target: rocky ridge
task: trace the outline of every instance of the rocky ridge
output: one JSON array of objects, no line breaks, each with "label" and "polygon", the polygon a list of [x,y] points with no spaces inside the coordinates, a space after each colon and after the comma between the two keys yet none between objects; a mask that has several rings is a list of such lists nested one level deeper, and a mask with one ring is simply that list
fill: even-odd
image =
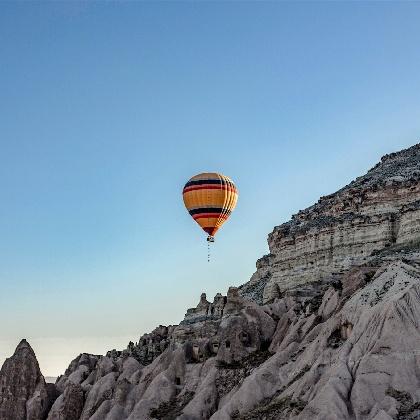
[{"label": "rocky ridge", "polygon": [[[290,221],[274,228],[268,238],[270,254],[257,261],[257,271],[248,283],[242,287],[244,296],[264,303],[269,302],[278,297],[286,290],[298,285],[338,275],[356,265],[360,265],[372,259],[377,251],[412,243],[419,240],[420,231],[420,144],[411,148],[384,156],[379,163],[365,175],[358,178],[345,187],[333,194],[323,197],[314,205],[293,215]],[[260,287],[256,293],[254,287]]]},{"label": "rocky ridge", "polygon": [[[21,382],[14,383],[11,363],[0,375],[0,384],[8,383],[7,393],[0,387],[0,419],[10,420],[24,418],[115,420],[124,419],[238,420],[253,419],[361,419],[365,420],[416,419],[420,413],[420,228],[420,145],[386,156],[372,170],[336,193],[320,199],[318,203],[294,216],[291,221],[275,228],[269,236],[270,254],[257,261],[257,270],[249,282],[239,287],[231,287],[226,296],[217,294],[211,303],[203,293],[196,307],[188,310],[180,325],[162,326],[132,342],[123,351],[111,350],[104,356],[80,354],[55,384],[56,398],[50,410],[38,411],[38,417],[29,417],[22,411],[42,384],[39,378],[26,390],[21,389]],[[17,417],[13,407],[20,407],[19,415],[28,417]]]}]

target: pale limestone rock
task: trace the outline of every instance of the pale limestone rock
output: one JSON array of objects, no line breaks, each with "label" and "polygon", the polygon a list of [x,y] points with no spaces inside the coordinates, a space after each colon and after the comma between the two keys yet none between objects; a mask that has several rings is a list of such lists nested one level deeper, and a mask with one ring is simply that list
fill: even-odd
[{"label": "pale limestone rock", "polygon": [[[349,270],[353,266],[362,264],[370,260],[375,253],[389,247],[409,245],[419,239],[420,231],[420,145],[410,148],[383,158],[381,162],[366,174],[335,193],[320,199],[318,203],[294,215],[291,221],[276,227],[268,238],[270,252],[257,267],[257,271],[248,283],[241,288],[245,296],[251,296],[257,284],[265,283],[262,299],[265,303],[279,297],[286,290],[297,285],[325,278],[333,274]],[[256,299],[261,299],[258,293]]]},{"label": "pale limestone rock", "polygon": [[[420,343],[419,321],[420,317],[420,273],[415,267],[399,262],[395,262],[382,269],[372,282],[358,292],[330,319],[312,328],[319,327],[316,336],[310,336],[311,327],[305,331],[306,322],[297,321],[298,328],[291,328],[277,352],[250,375],[224,405],[213,415],[211,419],[229,419],[234,412],[244,413],[243,418],[267,399],[279,399],[288,397],[296,401],[301,400],[304,408],[297,417],[301,419],[340,419],[361,418],[371,412],[367,418],[390,416],[395,419],[395,404],[390,403],[389,389],[408,393],[413,402],[420,401],[418,368],[419,358],[416,352]],[[354,326],[349,336],[336,346],[331,347],[333,333],[345,322],[352,322]]]},{"label": "pale limestone rock", "polygon": [[113,371],[104,376],[100,377],[95,383],[88,393],[87,395],[85,404],[81,416],[81,420],[86,420],[90,418],[101,406],[105,402],[111,399],[113,395],[113,391],[116,384],[116,375]]},{"label": "pale limestone rock", "polygon": [[339,292],[333,288],[329,288],[324,295],[321,305],[318,311],[318,315],[324,320],[328,319],[336,310],[339,304]]}]

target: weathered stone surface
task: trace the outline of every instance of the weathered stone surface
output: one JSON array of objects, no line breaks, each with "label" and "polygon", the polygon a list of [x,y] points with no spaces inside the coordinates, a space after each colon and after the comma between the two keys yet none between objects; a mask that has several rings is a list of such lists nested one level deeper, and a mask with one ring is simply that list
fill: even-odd
[{"label": "weathered stone surface", "polygon": [[274,228],[268,239],[270,255],[265,258],[265,263],[258,266],[257,271],[248,283],[242,287],[245,293],[256,284],[261,284],[261,279],[267,279],[263,294],[263,301],[268,302],[279,296],[283,291],[300,284],[322,279],[330,275],[348,270],[353,266],[362,264],[370,259],[375,252],[396,245],[409,244],[418,239],[420,231],[420,146],[416,145],[408,149],[383,157],[380,163],[363,176],[358,178],[347,186],[333,194],[323,197],[314,205],[297,213],[290,221]]},{"label": "weathered stone surface", "polygon": [[63,375],[58,377],[56,381],[56,386],[59,392],[63,393],[68,383],[78,384],[79,385],[84,384],[85,387],[93,383],[96,377],[96,367],[101,356],[97,356],[83,353],[73,360],[68,367]]},{"label": "weathered stone surface", "polygon": [[[267,418],[288,418],[295,416],[302,419],[333,419],[372,418],[382,410],[392,418],[396,418],[395,406],[390,399],[388,389],[392,387],[407,394],[412,408],[420,399],[418,350],[420,342],[419,322],[420,318],[420,271],[412,265],[397,261],[381,268],[373,281],[354,294],[340,309],[336,309],[327,320],[316,323],[309,317],[292,320],[275,354],[253,372],[230,398],[228,402],[213,415],[212,419],[253,418],[258,414]],[[333,343],[331,336],[337,336]]]},{"label": "weathered stone surface", "polygon": [[64,392],[57,399],[51,409],[48,416],[48,420],[78,420],[81,416],[84,404],[84,395],[82,387],[78,384],[70,382],[65,388]]},{"label": "weathered stone surface", "polygon": [[[252,276],[249,282],[239,287],[241,295],[248,299],[253,301],[260,305],[264,304],[263,303],[263,298],[264,290],[267,284],[272,276],[271,266],[274,256],[270,254],[264,256],[258,260],[257,259],[256,266],[257,270]],[[273,300],[280,297],[280,289],[274,285],[271,288],[271,293],[269,299]]]},{"label": "weathered stone surface", "polygon": [[0,420],[20,420],[24,419],[39,420],[46,418],[49,409],[55,396],[55,392],[54,387],[47,387],[44,378],[41,373],[39,367],[35,354],[29,344],[26,340],[22,340],[17,347],[13,356],[7,359],[4,363],[0,373]]}]

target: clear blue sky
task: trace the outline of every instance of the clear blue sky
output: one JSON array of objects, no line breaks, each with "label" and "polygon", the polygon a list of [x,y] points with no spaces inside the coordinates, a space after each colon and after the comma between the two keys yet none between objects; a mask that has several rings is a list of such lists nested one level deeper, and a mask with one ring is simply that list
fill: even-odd
[{"label": "clear blue sky", "polygon": [[[324,195],[333,192],[375,164],[383,154],[412,145],[420,139],[420,2],[343,3],[224,2],[113,2],[1,2],[0,13],[0,363],[24,336],[35,346],[44,374],[58,375],[80,351],[103,352],[113,347],[121,348],[158,324],[179,323],[188,307],[195,306],[202,291],[210,297],[249,280],[258,258],[268,251],[266,237],[273,227]],[[207,264],[205,234],[194,224],[183,207],[181,189],[190,176],[203,171],[219,171],[233,178],[241,192],[237,209],[217,236],[211,264]]]}]

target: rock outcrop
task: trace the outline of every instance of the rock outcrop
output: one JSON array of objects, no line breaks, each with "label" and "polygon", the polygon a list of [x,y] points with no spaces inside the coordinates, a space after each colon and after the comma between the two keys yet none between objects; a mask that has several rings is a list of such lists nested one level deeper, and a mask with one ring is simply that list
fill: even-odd
[{"label": "rock outcrop", "polygon": [[[160,326],[123,350],[111,350],[104,356],[80,354],[56,383],[58,396],[48,413],[48,420],[136,420],[140,419],[221,420],[289,419],[310,420],[379,420],[420,418],[420,192],[420,145],[403,151],[386,156],[376,167],[335,194],[322,198],[318,203],[294,216],[291,221],[276,228],[269,236],[270,254],[257,261],[257,272],[242,286],[229,288],[226,297],[218,293],[211,303],[203,293],[196,307],[188,310],[180,325]],[[1,391],[0,408],[24,417],[37,411],[41,419],[47,415],[38,406],[44,383],[29,375],[15,381],[18,362],[9,362],[2,369],[1,384],[7,384],[7,392]],[[21,351],[29,351],[25,342]],[[35,360],[31,350],[29,359]]]},{"label": "rock outcrop", "polygon": [[20,420],[24,419],[33,420],[40,420],[45,419],[53,401],[56,396],[55,385],[46,383],[40,371],[36,357],[32,349],[26,340],[22,340],[17,347],[13,355],[5,361],[0,372],[0,420]]},{"label": "rock outcrop", "polygon": [[256,284],[261,285],[261,280],[269,279],[263,290],[263,295],[255,294],[266,303],[278,297],[282,292],[299,284],[320,280],[344,271],[355,265],[359,265],[369,260],[375,252],[388,247],[398,247],[418,240],[420,233],[420,144],[403,151],[384,156],[378,164],[367,173],[335,193],[321,198],[316,204],[294,215],[290,221],[274,228],[268,239],[270,254],[257,264],[257,272],[252,278],[248,287]]}]

